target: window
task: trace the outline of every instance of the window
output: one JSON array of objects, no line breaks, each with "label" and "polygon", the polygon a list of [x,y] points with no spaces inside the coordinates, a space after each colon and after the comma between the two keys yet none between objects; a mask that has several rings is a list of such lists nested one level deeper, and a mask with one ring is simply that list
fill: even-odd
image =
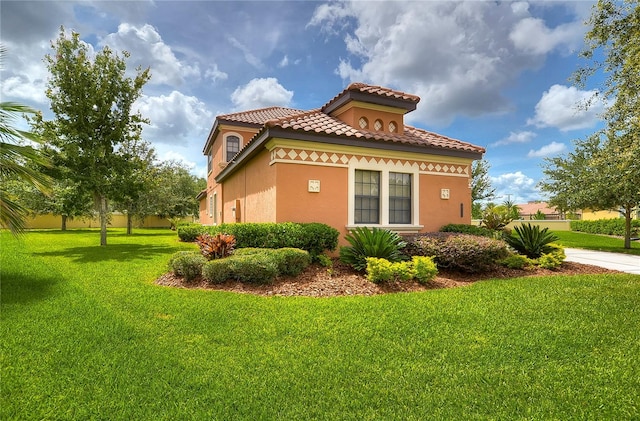
[{"label": "window", "polygon": [[359,121],[358,122],[359,126],[361,129],[365,129],[368,128],[368,120],[364,117],[360,117]]},{"label": "window", "polygon": [[374,128],[376,131],[380,131],[383,127],[383,124],[381,120],[380,119],[376,119],[374,123]]},{"label": "window", "polygon": [[374,160],[360,160],[349,167],[348,176],[347,199],[348,205],[347,228],[351,229],[357,226],[376,226],[396,231],[411,232],[417,232],[423,227],[420,223],[421,214],[420,205],[420,169],[416,166],[409,167],[399,162],[382,162]]},{"label": "window", "polygon": [[213,163],[212,158],[213,160],[212,154],[212,150],[209,150],[207,157],[207,173],[209,173],[212,171]]},{"label": "window", "polygon": [[354,222],[359,224],[370,223],[378,224],[380,219],[380,171],[355,170],[355,197]]},{"label": "window", "polygon": [[397,124],[393,121],[391,121],[388,126],[389,132],[394,133],[396,133],[397,129]]},{"label": "window", "polygon": [[236,154],[240,151],[240,138],[234,135],[230,135],[226,137],[226,162],[231,162]]},{"label": "window", "polygon": [[209,207],[208,205],[209,215],[210,217],[213,216],[213,207],[214,199],[213,195],[210,195],[209,198]]},{"label": "window", "polygon": [[217,208],[218,210],[217,201],[217,192],[215,192],[213,196],[213,222],[216,226],[218,222],[218,213]]},{"label": "window", "polygon": [[411,174],[403,173],[389,172],[389,223],[394,224],[411,224]]}]

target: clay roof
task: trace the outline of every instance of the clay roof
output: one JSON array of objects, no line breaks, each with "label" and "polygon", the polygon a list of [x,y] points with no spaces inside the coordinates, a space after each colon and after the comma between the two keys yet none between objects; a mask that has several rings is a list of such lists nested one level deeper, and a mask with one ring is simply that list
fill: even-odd
[{"label": "clay roof", "polygon": [[332,117],[319,110],[305,112],[267,121],[265,125],[269,127],[276,127],[288,130],[321,134],[335,136],[342,136],[355,139],[378,141],[385,141],[403,144],[421,146],[428,146],[445,149],[452,149],[473,152],[484,153],[484,148],[472,144],[414,127],[405,125],[403,134],[395,134],[378,131],[373,131],[354,128],[338,119]]},{"label": "clay roof", "polygon": [[527,215],[532,214],[536,214],[540,210],[544,214],[554,214],[558,213],[557,209],[549,207],[548,202],[530,202],[532,203],[516,204],[520,209],[520,214]]},{"label": "clay roof", "polygon": [[281,107],[274,107],[265,108],[245,111],[217,116],[218,121],[238,122],[242,123],[255,124],[261,126],[270,120],[297,114],[304,112],[303,110]]},{"label": "clay roof", "polygon": [[322,107],[322,111],[329,113],[345,103],[350,99],[362,99],[366,98],[370,101],[384,103],[404,108],[408,111],[414,110],[417,103],[421,100],[418,96],[384,87],[383,87],[356,82],[351,84]]}]

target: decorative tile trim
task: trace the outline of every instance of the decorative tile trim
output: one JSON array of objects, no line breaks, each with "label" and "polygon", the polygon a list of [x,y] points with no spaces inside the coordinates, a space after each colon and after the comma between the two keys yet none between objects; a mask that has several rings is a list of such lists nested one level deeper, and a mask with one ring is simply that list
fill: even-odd
[{"label": "decorative tile trim", "polygon": [[418,169],[421,174],[441,175],[463,177],[470,177],[470,165],[460,164],[444,163],[432,161],[422,161],[405,159],[385,158],[379,158],[355,154],[351,154],[338,152],[337,153],[302,149],[277,147],[271,150],[270,161],[270,165],[277,163],[295,163],[309,165],[318,165],[336,167],[348,167],[350,162],[359,162],[371,165],[394,165],[406,167],[408,169]]}]

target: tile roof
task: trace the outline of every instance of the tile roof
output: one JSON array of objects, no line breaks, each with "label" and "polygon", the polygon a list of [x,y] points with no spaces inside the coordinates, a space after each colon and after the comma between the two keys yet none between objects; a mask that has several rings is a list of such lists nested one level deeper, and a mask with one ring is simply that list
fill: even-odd
[{"label": "tile roof", "polygon": [[357,129],[319,110],[312,110],[306,112],[267,121],[264,126],[297,131],[352,138],[364,140],[387,141],[402,144],[422,146],[429,146],[437,148],[450,149],[472,152],[485,152],[484,148],[472,144],[414,127],[405,125],[403,134],[396,134],[376,131]]},{"label": "tile roof", "polygon": [[333,98],[326,104],[322,108],[323,112],[328,109],[331,110],[338,103],[351,93],[357,93],[373,95],[383,99],[388,99],[411,103],[413,107],[410,109],[415,109],[415,105],[420,101],[420,97],[418,96],[395,90],[388,88],[373,85],[369,85],[364,83],[355,82],[350,84],[349,86]]},{"label": "tile roof", "polygon": [[303,110],[281,107],[274,107],[265,108],[245,111],[217,116],[217,120],[220,121],[239,122],[260,125],[264,125],[267,121],[301,113],[303,113]]}]

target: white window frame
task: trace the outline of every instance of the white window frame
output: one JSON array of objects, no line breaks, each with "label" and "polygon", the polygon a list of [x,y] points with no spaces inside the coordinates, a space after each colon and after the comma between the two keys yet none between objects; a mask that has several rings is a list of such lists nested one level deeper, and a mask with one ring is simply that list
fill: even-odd
[{"label": "white window frame", "polygon": [[214,225],[217,225],[218,223],[218,209],[217,192],[214,192],[213,195],[213,221]]},{"label": "white window frame", "polygon": [[210,194],[208,199],[208,209],[209,217],[212,217],[213,215],[213,210],[214,204],[213,206],[214,200],[214,195]]},{"label": "white window frame", "polygon": [[[383,228],[401,232],[416,232],[424,227],[420,223],[420,216],[419,207],[420,199],[419,195],[420,187],[420,177],[419,168],[414,166],[408,167],[402,164],[389,163],[385,164],[380,164],[376,162],[369,162],[377,160],[361,160],[349,164],[348,173],[348,220],[346,228],[351,229],[362,226]],[[381,175],[380,180],[380,224],[357,224],[354,222],[355,206],[355,170],[360,170],[379,171]],[[411,223],[407,224],[389,224],[389,173],[391,172],[411,174],[412,178],[411,195],[412,206],[411,219]]]}]

